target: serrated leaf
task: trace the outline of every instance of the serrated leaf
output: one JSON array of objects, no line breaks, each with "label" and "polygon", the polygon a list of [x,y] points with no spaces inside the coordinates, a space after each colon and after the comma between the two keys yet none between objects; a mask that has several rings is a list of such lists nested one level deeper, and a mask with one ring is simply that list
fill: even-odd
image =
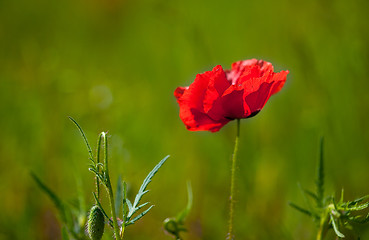
[{"label": "serrated leaf", "polygon": [[304,189],[304,191],[305,193],[316,201],[318,200],[318,199],[317,195],[310,191],[306,189]]},{"label": "serrated leaf", "polygon": [[159,162],[147,176],[144,180],[135,198],[134,205],[135,206],[137,206],[143,195],[149,191],[145,191],[148,185],[151,181],[153,177],[164,163],[169,157],[169,155],[167,156]]},{"label": "serrated leaf", "polygon": [[151,205],[149,208],[142,212],[134,218],[131,220],[129,222],[126,226],[127,226],[134,223],[148,213],[154,205]]},{"label": "serrated leaf", "polygon": [[137,207],[136,210],[137,211],[143,207],[149,204],[149,202],[145,202],[147,203],[144,203]]},{"label": "serrated leaf", "polygon": [[290,201],[289,205],[299,211],[309,216],[312,216],[312,213],[310,211],[303,208],[291,202]]},{"label": "serrated leaf", "polygon": [[354,207],[349,209],[352,210],[358,211],[363,210],[367,208],[368,208],[369,204],[369,203],[366,203],[361,205],[357,205]]},{"label": "serrated leaf", "polygon": [[350,206],[354,205],[363,201],[367,199],[369,199],[369,195],[365,195],[367,196],[364,196],[354,200],[354,201],[349,202],[347,205]]},{"label": "serrated leaf", "polygon": [[299,183],[298,186],[300,190],[303,197],[305,203],[308,207],[310,210],[312,216],[313,214],[313,208],[310,203],[310,202],[307,197],[306,194],[307,194],[301,186]]},{"label": "serrated leaf", "polygon": [[130,209],[134,209],[133,208],[132,204],[129,199],[126,199],[127,207],[128,205],[129,212],[132,211],[134,211]]},{"label": "serrated leaf", "polygon": [[[130,220],[133,215],[134,214],[135,214],[138,209],[138,205],[140,201],[144,194],[148,192],[146,189],[148,185],[151,181],[153,177],[158,171],[160,168],[165,162],[169,157],[169,155],[168,155],[159,162],[152,170],[147,176],[144,180],[135,198],[133,205],[128,205],[129,209],[129,213],[127,215],[127,220]],[[128,203],[128,198],[127,200],[127,205]]]}]

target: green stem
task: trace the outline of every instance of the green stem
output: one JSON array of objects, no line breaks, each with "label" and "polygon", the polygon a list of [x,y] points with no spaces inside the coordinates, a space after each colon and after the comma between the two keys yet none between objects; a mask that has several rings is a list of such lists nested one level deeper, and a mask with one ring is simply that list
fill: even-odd
[{"label": "green stem", "polygon": [[230,202],[229,219],[229,225],[227,237],[226,239],[228,240],[232,240],[234,236],[233,231],[233,226],[234,210],[234,206],[235,200],[234,202],[235,188],[235,179],[236,163],[237,157],[238,147],[240,132],[240,119],[237,119],[237,131],[232,159],[231,178],[230,198]]},{"label": "green stem", "polygon": [[123,239],[125,230],[125,224],[123,221],[121,230],[120,234],[120,238]]},{"label": "green stem", "polygon": [[107,141],[107,137],[105,132],[102,132],[102,136],[104,141],[104,168],[106,185],[108,192],[109,199],[111,210],[111,214],[113,219],[113,226],[116,240],[117,239],[121,239],[119,232],[119,228],[118,224],[115,210],[115,206],[113,192],[111,185],[108,168],[108,152]]},{"label": "green stem", "polygon": [[327,219],[327,214],[322,214],[320,222],[316,240],[323,240],[327,232],[327,228],[328,224]]},{"label": "green stem", "polygon": [[[95,167],[97,171],[98,173],[99,171],[100,155],[101,141],[103,134],[106,134],[104,133],[100,133],[99,137],[98,138],[97,148],[96,157]],[[100,194],[99,179],[97,176],[95,176],[96,180],[96,194],[98,199],[100,198]]]},{"label": "green stem", "polygon": [[322,240],[322,228],[320,227],[318,231],[317,238],[316,239],[318,240]]}]

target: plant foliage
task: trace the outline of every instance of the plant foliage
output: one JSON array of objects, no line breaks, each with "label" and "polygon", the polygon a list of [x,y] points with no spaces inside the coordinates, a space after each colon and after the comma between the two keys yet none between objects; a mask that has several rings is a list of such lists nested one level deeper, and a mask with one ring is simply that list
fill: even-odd
[{"label": "plant foliage", "polygon": [[[108,162],[108,144],[106,131],[99,134],[97,144],[96,155],[95,157],[86,136],[79,124],[73,118],[68,117],[76,126],[81,134],[88,151],[90,163],[89,170],[95,175],[96,185],[96,192],[93,192],[95,203],[90,213],[88,228],[89,235],[91,239],[101,239],[105,223],[109,224],[113,228],[115,239],[123,239],[124,232],[126,226],[133,224],[149,212],[153,205],[149,206],[144,211],[139,211],[150,203],[149,202],[141,203],[143,196],[150,191],[147,188],[152,179],[165,162],[169,157],[169,155],[165,157],[152,169],[144,180],[134,200],[133,205],[127,197],[127,184],[119,176],[115,198],[110,181]],[[30,174],[40,189],[44,191],[54,203],[59,213],[62,224],[62,240],[70,239],[83,240],[88,239],[84,230],[87,220],[86,206],[80,181],[77,182],[78,192],[78,201],[76,206],[70,206],[66,204],[48,187],[33,173]],[[104,186],[108,194],[109,204],[111,216],[108,215],[100,201],[100,184]],[[101,151],[103,151],[104,162],[100,161]],[[121,221],[117,216],[122,212],[123,216]]]},{"label": "plant foliage", "polygon": [[[369,206],[369,195],[350,201],[344,201],[344,191],[341,192],[340,200],[338,201],[332,196],[324,197],[324,168],[323,139],[321,139],[320,146],[320,153],[315,184],[316,184],[316,192],[314,193],[308,190],[302,189],[302,193],[308,208],[301,207],[291,202],[290,206],[303,213],[313,218],[318,227],[317,240],[323,240],[329,229],[333,229],[333,230],[338,238],[343,238],[346,236],[342,233],[344,228],[348,229],[352,229],[352,225],[355,223],[363,224],[369,222],[369,212],[366,216],[360,215],[361,211],[367,209]],[[313,199],[313,204],[308,200]]]}]

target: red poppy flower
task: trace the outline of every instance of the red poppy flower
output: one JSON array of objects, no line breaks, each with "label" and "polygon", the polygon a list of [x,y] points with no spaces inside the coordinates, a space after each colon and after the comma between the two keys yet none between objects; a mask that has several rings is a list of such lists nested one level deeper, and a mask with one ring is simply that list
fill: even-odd
[{"label": "red poppy flower", "polygon": [[213,70],[197,75],[193,83],[187,87],[179,87],[175,90],[174,94],[180,107],[180,117],[186,126],[188,130],[195,131],[207,130],[213,132],[217,131],[230,121],[235,119],[248,118],[254,116],[264,107],[270,96],[278,92],[283,86],[287,78],[288,71],[282,71],[275,74],[272,64],[263,60],[251,59],[249,60],[239,61],[232,64],[232,69],[224,71],[220,65],[216,66]]}]

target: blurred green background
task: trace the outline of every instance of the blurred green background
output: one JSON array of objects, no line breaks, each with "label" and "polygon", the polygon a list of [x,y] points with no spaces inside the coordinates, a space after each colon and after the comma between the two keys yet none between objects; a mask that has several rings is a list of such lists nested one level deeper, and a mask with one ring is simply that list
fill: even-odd
[{"label": "blurred green background", "polygon": [[[151,192],[144,198],[156,205],[151,212],[137,224],[127,229],[126,239],[172,239],[163,232],[161,223],[167,217],[173,216],[186,205],[186,180],[192,181],[194,193],[194,207],[187,222],[189,232],[184,235],[185,239],[225,239],[227,228],[230,166],[236,127],[235,121],[230,123],[217,133],[187,131],[178,116],[179,109],[172,93],[176,87],[191,84],[196,74],[212,69],[217,63],[228,69],[233,61],[251,58],[259,58],[272,62],[277,71],[288,69],[290,73],[286,84],[280,93],[272,97],[263,110],[256,117],[242,121],[237,183],[238,184],[235,226],[237,239],[315,239],[315,227],[311,220],[288,206],[289,200],[304,205],[297,183],[313,190],[319,138],[324,135],[325,143],[327,193],[335,194],[344,187],[347,201],[369,193],[369,93],[369,18],[367,1],[327,0],[296,1],[288,0],[233,1],[97,0],[70,0],[60,1],[38,0],[0,0],[0,193],[0,239],[60,239],[60,231],[55,207],[30,177],[29,170],[33,171],[66,201],[77,197],[76,176],[81,176],[89,206],[92,202],[93,176],[88,170],[88,154],[79,133],[66,116],[72,116],[81,124],[93,146],[100,131],[110,131],[110,164],[114,181],[120,173],[129,184],[133,192],[137,191],[143,179],[156,163],[167,154],[172,155],[150,185]],[[369,234],[363,227],[360,231],[363,240],[369,238]]]}]

